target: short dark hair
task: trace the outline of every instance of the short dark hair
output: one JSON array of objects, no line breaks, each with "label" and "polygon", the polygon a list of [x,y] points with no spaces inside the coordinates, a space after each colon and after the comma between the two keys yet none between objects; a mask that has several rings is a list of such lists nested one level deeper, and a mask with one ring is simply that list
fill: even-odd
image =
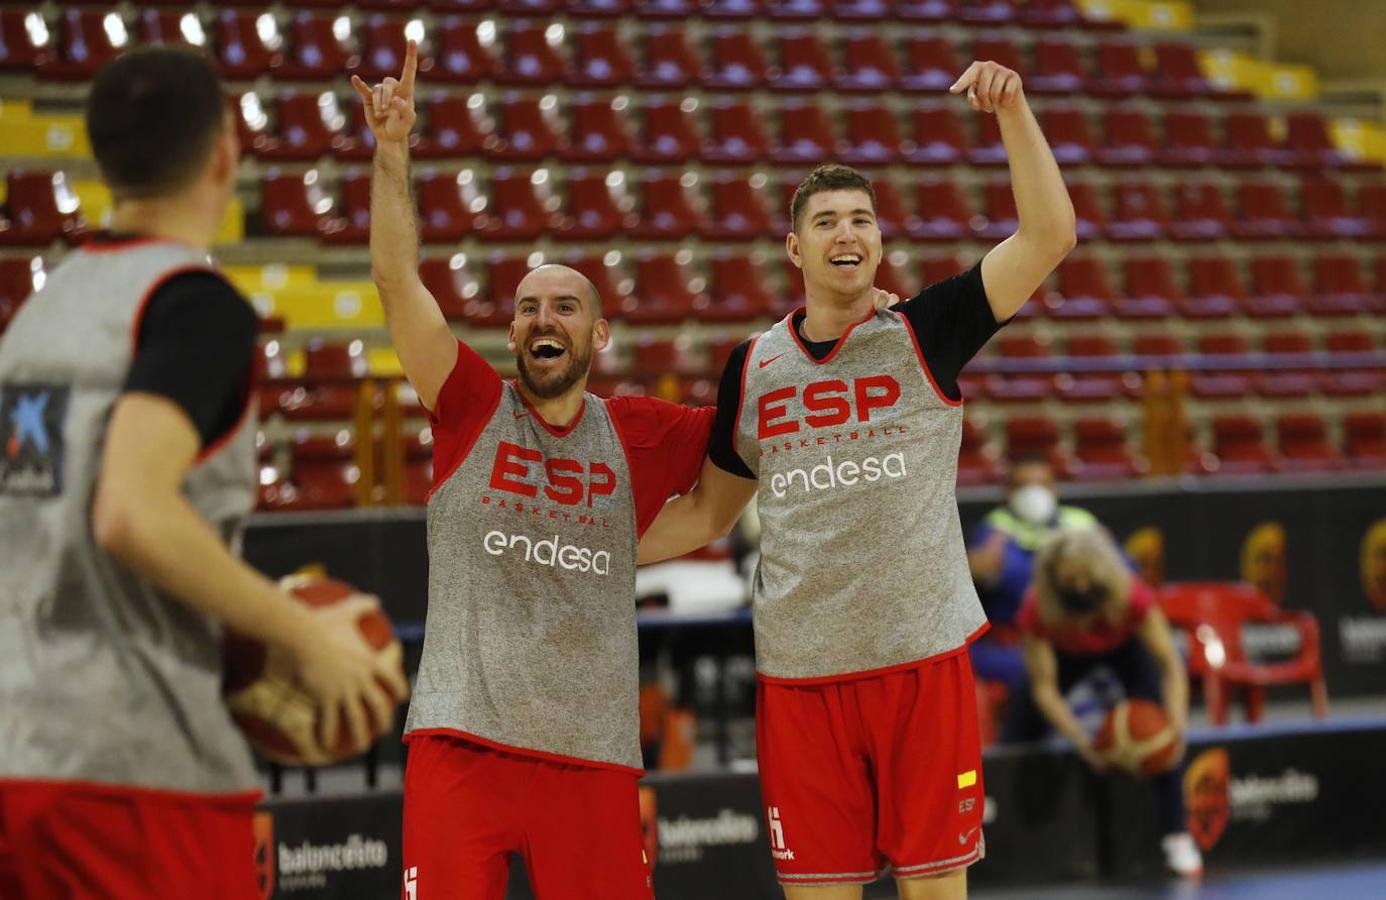
[{"label": "short dark hair", "polygon": [[90,88],[85,114],[88,137],[103,177],[117,198],[155,197],[170,194],[188,185],[198,176],[225,124],[226,94],[208,59],[194,50],[168,47],[150,47],[129,51],[100,69]]},{"label": "short dark hair", "polygon": [[1015,474],[1022,466],[1044,466],[1053,472],[1054,466],[1052,458],[1043,452],[1035,451],[1029,451],[1018,455],[1010,461],[1007,474],[1009,483],[1014,483]]},{"label": "short dark hair", "polygon": [[858,171],[850,167],[838,164],[825,164],[817,167],[799,184],[791,200],[790,209],[792,229],[797,232],[800,226],[800,217],[809,200],[813,195],[826,192],[842,190],[863,190],[869,197],[873,214],[876,206],[874,190],[869,180]]}]

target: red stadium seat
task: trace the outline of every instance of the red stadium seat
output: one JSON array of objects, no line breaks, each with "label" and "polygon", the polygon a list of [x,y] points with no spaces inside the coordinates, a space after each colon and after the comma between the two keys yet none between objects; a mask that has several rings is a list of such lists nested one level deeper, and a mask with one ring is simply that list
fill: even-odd
[{"label": "red stadium seat", "polygon": [[1146,331],[1136,333],[1132,340],[1132,350],[1135,354],[1145,356],[1176,356],[1184,353],[1185,349],[1181,341],[1172,335]]},{"label": "red stadium seat", "polygon": [[[370,83],[389,77],[398,78],[403,66],[407,43],[404,20],[374,14],[364,24],[361,37],[361,68],[358,74]],[[430,54],[419,48],[418,71],[426,83],[430,78],[436,62]]]},{"label": "red stadium seat", "polygon": [[1234,91],[1224,91],[1211,84],[1203,74],[1195,45],[1185,42],[1162,42],[1155,45],[1156,68],[1149,87],[1149,92],[1157,98],[1178,100],[1199,98],[1226,99],[1249,99],[1249,95]]},{"label": "red stadium seat", "polygon": [[287,46],[281,62],[271,70],[276,80],[339,80],[345,72],[354,71],[360,66],[360,57],[350,47],[347,39],[339,38],[334,27],[334,18],[328,14],[299,12],[290,20]]},{"label": "red stadium seat", "polygon": [[[954,17],[965,24],[983,26],[1000,26],[1010,23],[1016,16],[1014,0],[957,0],[954,11]],[[983,59],[992,58],[978,52],[977,57]]]},{"label": "red stadium seat", "polygon": [[[991,399],[1000,403],[1040,403],[1048,399],[1054,392],[1056,376],[1045,373],[996,373],[985,376],[985,389]],[[1045,359],[1049,357],[1049,341],[1032,337],[1002,337],[996,343],[1000,356],[1007,360]]]},{"label": "red stadium seat", "polygon": [[[1184,632],[1187,644],[1190,675],[1202,682],[1204,704],[1214,725],[1226,724],[1231,692],[1241,691],[1248,722],[1255,723],[1262,719],[1267,686],[1303,683],[1309,687],[1313,714],[1318,719],[1327,716],[1327,693],[1322,670],[1318,620],[1310,613],[1284,610],[1251,584],[1190,583],[1164,585],[1159,592],[1160,606],[1172,625]],[[1249,662],[1244,649],[1243,638],[1247,624],[1294,629],[1298,632],[1299,648],[1293,659],[1265,663]]]},{"label": "red stadium seat", "polygon": [[634,283],[625,270],[621,254],[615,250],[604,254],[588,255],[568,255],[562,262],[587,277],[603,300],[603,313],[606,318],[614,320],[622,316]]},{"label": "red stadium seat", "polygon": [[1019,223],[1012,185],[1008,179],[998,179],[986,182],[984,190],[985,204],[985,215],[971,219],[973,229],[980,239],[995,241],[1004,240],[1017,230]]},{"label": "red stadium seat", "polygon": [[943,23],[951,18],[954,6],[956,0],[897,0],[896,7],[896,16],[904,21],[914,23]]},{"label": "red stadium seat", "polygon": [[454,243],[485,230],[489,218],[484,212],[484,199],[475,173],[468,168],[458,172],[425,170],[415,176],[415,186],[418,200],[420,237],[425,243],[438,242]]},{"label": "red stadium seat", "polygon": [[1090,257],[1070,257],[1060,264],[1058,271],[1058,289],[1050,298],[1050,316],[1061,319],[1095,319],[1108,317],[1115,296],[1100,260]]},{"label": "red stadium seat", "polygon": [[52,53],[52,38],[45,27],[41,30],[37,27],[41,22],[41,13],[32,9],[15,8],[0,10],[0,70],[33,70],[47,65]]},{"label": "red stadium seat", "polygon": [[904,65],[900,77],[900,87],[905,90],[931,93],[945,91],[954,83],[964,70],[953,45],[947,38],[933,35],[916,34],[905,37],[903,48]]},{"label": "red stadium seat", "polygon": [[[1116,372],[1076,372],[1071,374],[1063,373],[1056,378],[1057,393],[1065,401],[1071,403],[1110,402],[1126,396],[1136,396],[1140,388],[1139,375]],[[1070,335],[1067,341],[1067,352],[1070,357],[1081,358],[1114,358],[1120,355],[1116,342],[1111,337],[1101,334]]]},{"label": "red stadium seat", "polygon": [[766,159],[770,151],[770,140],[762,123],[762,115],[747,102],[738,100],[720,99],[712,102],[710,109],[710,132],[701,152],[702,160],[713,163],[752,163]]},{"label": "red stadium seat", "polygon": [[434,35],[436,65],[430,78],[440,81],[465,84],[473,84],[490,77],[501,67],[492,50],[480,42],[476,21],[450,16],[438,22]]},{"label": "red stadium seat", "polygon": [[1305,179],[1300,184],[1301,209],[1308,237],[1327,240],[1378,237],[1382,234],[1368,218],[1354,215],[1349,207],[1343,182],[1322,176]]},{"label": "red stadium seat", "polygon": [[843,69],[836,80],[836,88],[843,91],[876,92],[891,90],[900,83],[901,74],[892,48],[880,34],[858,34],[848,36],[842,41]]},{"label": "red stadium seat", "polygon": [[623,205],[631,202],[626,192],[624,175],[615,182],[606,171],[573,170],[567,184],[568,197],[567,215],[552,236],[566,240],[608,240],[636,223],[637,217]]},{"label": "red stadium seat", "polygon": [[[264,160],[275,161],[295,160],[312,161],[328,154],[345,138],[341,131],[345,124],[335,97],[329,93],[285,91],[279,94],[275,102],[277,111],[275,133],[267,136],[255,146],[255,154]],[[329,124],[329,118],[336,120]]]},{"label": "red stadium seat", "polygon": [[354,463],[355,443],[349,432],[344,430],[336,436],[313,436],[303,432],[295,436],[291,445],[291,480],[297,492],[291,501],[276,505],[279,510],[326,510],[347,508],[355,505],[360,472]]},{"label": "red stadium seat", "polygon": [[462,254],[455,254],[448,258],[426,258],[421,260],[419,270],[420,278],[435,299],[448,321],[465,321],[468,317],[468,306],[478,304],[481,298],[480,283],[475,273],[467,264],[467,257]]},{"label": "red stadium seat", "polygon": [[1155,185],[1146,181],[1122,181],[1113,186],[1113,216],[1107,227],[1108,237],[1116,241],[1148,241],[1162,238],[1169,220]]},{"label": "red stadium seat", "polygon": [[795,92],[818,92],[831,86],[835,80],[835,71],[827,48],[814,33],[801,31],[789,31],[781,34],[778,41],[779,77],[770,80],[769,86],[772,90]]},{"label": "red stadium seat", "polygon": [[682,165],[696,156],[702,141],[686,109],[677,100],[651,100],[644,105],[644,124],[640,144],[632,155],[637,162],[664,163]]},{"label": "red stadium seat", "polygon": [[677,324],[710,307],[710,299],[702,292],[703,279],[694,275],[685,263],[675,256],[645,254],[637,257],[635,299],[633,307],[626,310],[626,318],[634,325]]},{"label": "red stadium seat", "polygon": [[[141,44],[152,46],[196,46],[185,32],[185,27],[195,35],[202,30],[202,20],[194,13],[163,9],[144,9],[139,11],[137,22],[137,31]],[[201,34],[205,41],[205,31]]]},{"label": "red stadium seat", "polygon": [[958,486],[975,486],[993,483],[998,479],[998,468],[994,452],[987,447],[987,437],[985,429],[975,417],[970,416],[964,419],[958,459]]},{"label": "red stadium seat", "polygon": [[421,129],[420,138],[412,153],[421,159],[456,158],[478,155],[498,141],[487,118],[483,95],[475,94],[470,97],[455,94],[451,95],[439,93],[420,105],[425,123]]},{"label": "red stadium seat", "polygon": [[847,164],[867,166],[891,164],[898,159],[902,140],[894,112],[888,106],[875,104],[853,104],[846,109],[847,133],[845,144],[839,145],[837,158]]},{"label": "red stadium seat", "polygon": [[[884,240],[892,240],[905,234],[907,227],[915,217],[909,212],[901,198],[894,181],[890,180],[876,180],[873,184],[876,200],[876,213],[878,226]],[[784,224],[788,226],[787,217]]]},{"label": "red stadium seat", "polygon": [[1183,292],[1176,284],[1168,259],[1164,256],[1128,257],[1123,261],[1126,290],[1124,295],[1115,301],[1114,310],[1119,319],[1152,319],[1165,318],[1175,314],[1177,305],[1184,300]]},{"label": "red stadium seat", "polygon": [[950,242],[962,240],[970,234],[972,218],[967,199],[960,186],[952,178],[931,178],[919,181],[916,187],[917,208],[918,213],[907,220],[906,229],[910,237],[920,240]]},{"label": "red stadium seat", "polygon": [[15,168],[8,173],[6,202],[0,208],[0,245],[46,245],[60,238],[73,243],[84,236],[86,226],[78,210],[78,203],[63,172],[31,171]]},{"label": "red stadium seat", "polygon": [[1245,310],[1249,315],[1260,318],[1273,318],[1293,316],[1302,311],[1308,293],[1299,267],[1291,257],[1280,255],[1256,257],[1251,261],[1252,285],[1251,292],[1246,301]]},{"label": "red stadium seat", "polygon": [[262,181],[261,216],[268,234],[282,236],[316,237],[324,231],[329,221],[328,214],[333,208],[332,196],[326,193],[317,170],[311,170],[303,174],[287,174],[271,168]]},{"label": "red stadium seat", "polygon": [[918,280],[909,272],[907,264],[891,261],[891,255],[887,255],[881,262],[878,268],[874,286],[905,299],[909,298],[915,294],[918,286]]},{"label": "red stadium seat", "polygon": [[1150,78],[1141,60],[1139,47],[1127,40],[1101,42],[1098,46],[1096,71],[1087,84],[1087,93],[1109,97],[1126,97],[1146,92],[1150,84]]},{"label": "red stadium seat", "polygon": [[576,98],[570,106],[570,124],[569,141],[558,153],[563,160],[573,162],[604,162],[630,157],[632,148],[632,139],[625,125],[625,113],[628,107],[625,98],[607,99],[584,95]]},{"label": "red stadium seat", "polygon": [[747,322],[769,315],[775,305],[774,298],[768,289],[761,274],[764,267],[755,263],[746,253],[719,253],[709,259],[711,305],[699,315],[706,322]]},{"label": "red stadium seat", "polygon": [[1187,318],[1203,319],[1224,318],[1235,315],[1242,310],[1247,300],[1236,264],[1231,258],[1219,256],[1193,258],[1188,261],[1190,288],[1188,297],[1176,301],[1180,314]]},{"label": "red stadium seat", "polygon": [[1353,255],[1340,253],[1320,255],[1313,260],[1315,291],[1309,295],[1306,305],[1309,312],[1317,316],[1336,316],[1386,312],[1386,297],[1372,292],[1365,281],[1360,263]]},{"label": "red stadium seat", "polygon": [[1353,468],[1366,469],[1386,469],[1386,413],[1366,411],[1360,411],[1347,414],[1343,420],[1344,439],[1343,444],[1347,465]]},{"label": "red stadium seat", "polygon": [[642,180],[642,202],[639,222],[630,232],[631,236],[643,240],[666,239],[680,239],[706,231],[711,226],[695,204],[691,195],[696,181],[696,176],[684,176],[649,173]]},{"label": "red stadium seat", "polygon": [[822,17],[825,13],[825,0],[778,0],[769,5],[768,12],[771,18],[777,20],[810,20]]},{"label": "red stadium seat", "polygon": [[1062,166],[1086,164],[1092,157],[1096,143],[1083,111],[1077,107],[1064,106],[1046,108],[1041,115],[1041,123],[1057,162]]},{"label": "red stadium seat", "polygon": [[1099,238],[1107,234],[1109,226],[1107,217],[1092,183],[1069,183],[1068,188],[1076,217],[1076,232],[1079,239],[1083,241]]},{"label": "red stadium seat", "polygon": [[741,27],[725,27],[714,30],[710,38],[708,58],[711,62],[703,76],[702,83],[705,88],[719,91],[746,90],[757,88],[765,84],[768,68],[763,53],[753,34]]},{"label": "red stadium seat", "polygon": [[494,144],[489,144],[485,147],[488,156],[502,161],[531,161],[556,156],[563,147],[564,141],[560,136],[556,100],[551,96],[542,98],[517,96],[503,99],[499,104]]},{"label": "red stadium seat", "polygon": [[[354,94],[345,101],[345,108],[340,110],[344,114],[345,126],[342,132],[334,137],[333,146],[333,154],[338,160],[362,162],[371,160],[374,156],[375,140],[364,115],[364,106]],[[409,139],[409,145],[413,153],[417,154],[417,148],[420,139],[418,133],[412,133]]]},{"label": "red stadium seat", "polygon": [[1007,420],[1005,427],[1006,439],[1006,458],[1012,460],[1033,456],[1041,456],[1049,459],[1056,473],[1062,478],[1069,478],[1070,470],[1068,461],[1059,448],[1059,430],[1057,424],[1048,416],[1016,416]]},{"label": "red stadium seat", "polygon": [[904,157],[910,163],[929,166],[951,166],[962,160],[968,152],[969,144],[958,114],[951,107],[940,104],[928,104],[917,107],[912,113],[913,139],[914,148],[905,150]]},{"label": "red stadium seat", "polygon": [[36,256],[31,259],[14,257],[0,259],[0,334],[4,331],[10,321],[36,288],[35,276],[43,272],[42,258]]},{"label": "red stadium seat", "polygon": [[1291,211],[1284,194],[1276,184],[1268,182],[1241,182],[1237,188],[1238,211],[1229,229],[1233,236],[1246,240],[1260,240],[1302,236],[1304,230],[1303,225]]},{"label": "red stadium seat", "polygon": [[733,241],[779,236],[785,233],[784,225],[770,209],[765,190],[766,180],[763,175],[753,175],[748,178],[723,172],[710,180],[711,210],[710,221],[703,231],[703,236],[712,240]]},{"label": "red stadium seat", "polygon": [[337,214],[326,220],[321,236],[324,241],[330,243],[365,243],[369,242],[370,206],[370,187],[371,177],[369,172],[353,171],[342,175],[339,188],[340,198],[336,208]]},{"label": "red stadium seat", "polygon": [[635,11],[638,17],[653,19],[687,19],[697,14],[698,4],[697,0],[642,0],[635,4]]},{"label": "red stadium seat", "polygon": [[[1363,184],[1359,186],[1358,201],[1361,215],[1370,223],[1375,235],[1386,235],[1386,182]],[[1381,289],[1386,293],[1386,284],[1382,284]]]},{"label": "red stadium seat", "polygon": [[1097,162],[1104,166],[1121,167],[1133,166],[1137,167],[1150,165],[1157,151],[1157,142],[1148,116],[1142,110],[1115,106],[1109,108],[1105,116],[1105,143],[1097,148],[1094,155]]},{"label": "red stadium seat", "polygon": [[648,31],[645,38],[643,62],[636,83],[642,87],[656,89],[669,89],[684,88],[702,77],[702,65],[688,44],[682,29],[675,26],[655,26]]},{"label": "red stadium seat", "polygon": [[[1190,391],[1192,395],[1201,399],[1228,399],[1242,397],[1252,392],[1254,385],[1253,373],[1247,369],[1234,370],[1215,370],[1195,371],[1190,378]],[[1197,340],[1200,354],[1211,356],[1229,355],[1242,356],[1251,352],[1251,347],[1244,335],[1233,333],[1204,334]]]},{"label": "red stadium seat", "polygon": [[478,236],[485,240],[510,241],[532,241],[550,233],[559,225],[559,219],[547,202],[553,196],[549,171],[513,170],[507,167],[494,170],[492,177],[488,225]]},{"label": "red stadium seat", "polygon": [[1324,423],[1320,416],[1312,413],[1286,413],[1277,418],[1276,425],[1282,470],[1289,472],[1312,472],[1335,471],[1344,467],[1343,460],[1336,447],[1329,441]]},{"label": "red stadium seat", "polygon": [[977,137],[968,155],[973,165],[1001,167],[1008,165],[1008,158],[995,115],[984,115],[978,121]]},{"label": "red stadium seat", "polygon": [[1022,24],[1030,28],[1062,28],[1081,27],[1089,25],[1073,0],[1028,0],[1019,10],[1019,17]]},{"label": "red stadium seat", "polygon": [[1164,124],[1165,136],[1164,145],[1156,151],[1156,158],[1160,165],[1171,167],[1201,167],[1214,164],[1218,158],[1218,151],[1212,133],[1211,122],[1206,114],[1198,110],[1171,108],[1165,112]]},{"label": "red stadium seat", "polygon": [[702,0],[701,14],[703,18],[713,20],[738,20],[756,18],[762,13],[762,0]]},{"label": "red stadium seat", "polygon": [[1245,415],[1226,415],[1213,418],[1212,426],[1214,445],[1213,451],[1219,462],[1216,470],[1218,474],[1233,475],[1265,474],[1278,471],[1280,467],[1278,458],[1265,443],[1261,422],[1253,416]]},{"label": "red stadium seat", "polygon": [[1286,148],[1292,155],[1290,166],[1307,169],[1349,167],[1352,161],[1337,148],[1329,132],[1328,122],[1320,111],[1313,110],[1301,110],[1288,113],[1286,117]]},{"label": "red stadium seat", "polygon": [[1220,239],[1226,235],[1231,217],[1227,209],[1219,186],[1213,182],[1194,182],[1181,180],[1174,188],[1175,210],[1173,220],[1169,223],[1168,236],[1175,241],[1199,242]]},{"label": "red stadium seat", "polygon": [[789,101],[782,105],[780,112],[781,129],[779,146],[772,151],[771,157],[776,163],[812,165],[824,159],[834,157],[838,144],[831,121],[822,106],[816,102]]},{"label": "red stadium seat", "polygon": [[615,27],[602,24],[586,24],[577,29],[573,41],[573,52],[567,84],[580,87],[621,85],[631,82],[635,75],[635,65],[625,48]]},{"label": "red stadium seat", "polygon": [[1126,426],[1121,419],[1114,417],[1080,418],[1074,422],[1074,443],[1073,478],[1083,481],[1124,480],[1139,476],[1146,467],[1131,451],[1127,442]]},{"label": "red stadium seat", "polygon": [[440,13],[471,13],[487,11],[493,8],[495,0],[426,0],[429,8]]},{"label": "red stadium seat", "polygon": [[[1331,369],[1320,372],[1320,387],[1323,393],[1335,397],[1363,397],[1380,395],[1386,388],[1386,368],[1373,368]],[[1371,335],[1359,330],[1332,332],[1325,339],[1325,347],[1331,354],[1370,353],[1376,349]]]},{"label": "red stadium seat", "polygon": [[1271,135],[1269,122],[1265,115],[1257,112],[1231,112],[1224,118],[1225,145],[1218,155],[1220,165],[1233,168],[1256,168],[1289,165],[1294,159],[1294,154],[1279,145]]},{"label": "red stadium seat", "polygon": [[128,41],[123,17],[117,10],[87,10],[67,9],[62,11],[57,23],[56,37],[51,46],[51,52],[37,59],[37,72],[42,78],[81,81],[89,79],[106,63],[115,58]]},{"label": "red stadium seat", "polygon": [[[1304,399],[1318,392],[1320,380],[1317,371],[1276,367],[1264,369],[1256,375],[1256,389],[1261,396],[1272,399]],[[1279,354],[1308,354],[1314,351],[1313,339],[1305,332],[1279,332],[1267,335],[1263,343],[1263,349],[1266,353]],[[1282,440],[1282,453],[1286,449]]]},{"label": "red stadium seat", "polygon": [[505,85],[544,85],[560,83],[564,80],[566,66],[554,46],[550,44],[547,33],[548,27],[538,23],[517,23],[510,28],[506,40],[506,53],[500,70],[494,73],[495,81]]},{"label": "red stadium seat", "polygon": [[468,307],[468,323],[477,327],[505,327],[513,320],[518,286],[531,268],[528,256],[491,255],[486,261],[487,279],[486,302]]},{"label": "red stadium seat", "polygon": [[[1037,94],[1073,94],[1083,90],[1086,79],[1086,73],[1080,58],[1077,46],[1072,41],[1047,37],[1036,41],[1034,48],[1035,68],[1023,78],[1026,91]],[[1034,6],[1033,1],[1026,8]]]},{"label": "red stadium seat", "polygon": [[1005,67],[1024,74],[1027,68],[1022,60],[1019,49],[1015,43],[1008,38],[989,35],[984,33],[976,38],[973,43],[972,54],[973,59],[993,61]]}]

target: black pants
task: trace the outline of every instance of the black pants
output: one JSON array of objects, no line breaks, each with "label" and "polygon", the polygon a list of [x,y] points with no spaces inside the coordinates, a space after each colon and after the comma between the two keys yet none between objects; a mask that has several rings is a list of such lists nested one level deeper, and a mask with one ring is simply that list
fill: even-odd
[{"label": "black pants", "polygon": [[[1112,672],[1124,687],[1127,699],[1143,699],[1162,704],[1160,670],[1142,643],[1134,638],[1109,653],[1090,655],[1068,654],[1055,649],[1060,694],[1066,695],[1073,687],[1096,669],[1105,667]],[[1035,741],[1046,737],[1053,729],[1037,706],[1030,691],[1023,691],[1011,697],[1001,736],[1003,742]],[[1184,767],[1182,763],[1152,779],[1158,798],[1163,833],[1169,834],[1187,831],[1182,788]]]}]

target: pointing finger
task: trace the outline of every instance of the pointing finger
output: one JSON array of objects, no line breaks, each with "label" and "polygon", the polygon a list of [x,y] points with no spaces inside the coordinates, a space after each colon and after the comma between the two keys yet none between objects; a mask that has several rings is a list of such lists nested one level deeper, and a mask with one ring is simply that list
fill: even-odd
[{"label": "pointing finger", "polygon": [[963,73],[950,89],[950,93],[958,93],[965,88],[972,86],[976,79],[976,71],[979,64],[974,62]]},{"label": "pointing finger", "polygon": [[400,81],[400,92],[407,98],[412,98],[418,61],[417,56],[417,42],[411,39],[407,43],[405,59]]}]

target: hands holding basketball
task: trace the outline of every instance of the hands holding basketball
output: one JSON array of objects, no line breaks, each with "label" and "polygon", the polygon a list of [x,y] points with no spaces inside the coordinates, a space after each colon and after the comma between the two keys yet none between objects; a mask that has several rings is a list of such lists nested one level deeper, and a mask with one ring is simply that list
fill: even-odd
[{"label": "hands holding basketball", "polygon": [[362,98],[366,121],[376,139],[377,144],[402,143],[407,140],[417,118],[414,99],[415,78],[418,66],[418,44],[412,39],[408,41],[400,79],[387,77],[378,85],[370,87],[358,76],[352,75],[351,83]]},{"label": "hands holding basketball", "polygon": [[991,113],[1015,109],[1025,104],[1022,80],[1017,72],[990,61],[974,61],[950,89],[950,93],[957,94],[966,91],[967,100],[972,109]]}]

